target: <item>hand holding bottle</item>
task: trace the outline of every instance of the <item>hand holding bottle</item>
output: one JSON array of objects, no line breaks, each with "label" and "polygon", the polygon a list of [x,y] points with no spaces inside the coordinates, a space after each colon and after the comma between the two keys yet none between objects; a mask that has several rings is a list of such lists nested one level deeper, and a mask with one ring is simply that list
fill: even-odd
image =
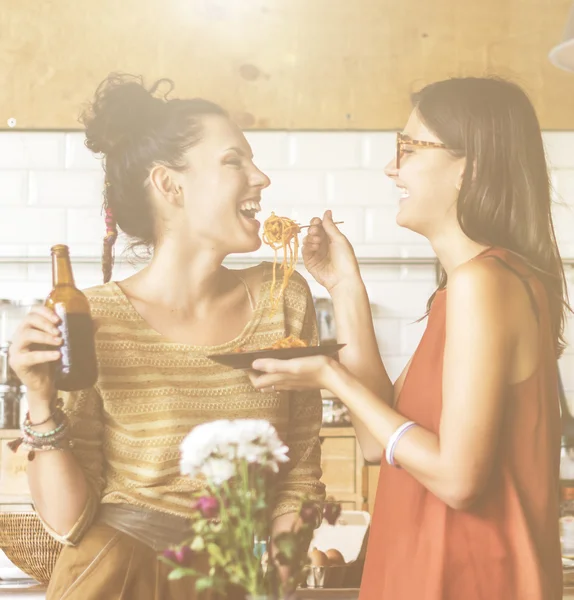
[{"label": "hand holding bottle", "polygon": [[94,385],[98,375],[93,326],[87,297],[75,286],[67,245],[57,245],[52,248],[52,266],[53,288],[46,301],[45,306],[34,307],[17,330],[10,351],[10,365],[27,389],[27,396],[31,414],[44,414],[54,397],[56,390],[71,391],[86,389]]},{"label": "hand holding bottle", "polygon": [[10,365],[19,379],[27,388],[29,397],[45,398],[49,405],[55,390],[53,364],[61,358],[59,348],[62,343],[62,337],[58,328],[60,320],[54,312],[45,306],[34,306],[22,322],[16,331],[9,352]]}]

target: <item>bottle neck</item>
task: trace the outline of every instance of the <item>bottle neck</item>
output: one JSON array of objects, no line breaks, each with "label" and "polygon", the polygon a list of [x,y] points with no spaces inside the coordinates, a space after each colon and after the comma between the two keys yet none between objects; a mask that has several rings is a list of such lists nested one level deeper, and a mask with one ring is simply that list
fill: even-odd
[{"label": "bottle neck", "polygon": [[58,286],[68,286],[75,287],[75,285],[69,255],[61,253],[52,253],[52,283],[54,288]]}]

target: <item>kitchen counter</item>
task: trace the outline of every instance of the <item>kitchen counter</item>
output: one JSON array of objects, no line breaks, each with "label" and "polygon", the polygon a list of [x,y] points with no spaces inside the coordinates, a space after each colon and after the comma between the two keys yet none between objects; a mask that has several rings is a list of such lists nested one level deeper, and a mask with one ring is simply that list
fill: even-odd
[{"label": "kitchen counter", "polygon": [[45,600],[45,595],[46,587],[35,583],[21,583],[14,581],[7,580],[5,581],[0,581],[0,598],[3,600]]}]

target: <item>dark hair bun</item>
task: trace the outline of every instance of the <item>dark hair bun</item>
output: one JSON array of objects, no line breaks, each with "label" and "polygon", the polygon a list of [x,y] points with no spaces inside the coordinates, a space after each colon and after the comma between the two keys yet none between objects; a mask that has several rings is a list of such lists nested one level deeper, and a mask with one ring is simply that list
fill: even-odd
[{"label": "dark hair bun", "polygon": [[127,74],[112,73],[102,82],[96,91],[94,100],[79,118],[86,130],[86,146],[94,152],[108,154],[121,145],[144,134],[156,125],[161,118],[165,107],[165,101],[153,95],[158,86],[158,82],[149,90],[145,88],[141,77]]}]

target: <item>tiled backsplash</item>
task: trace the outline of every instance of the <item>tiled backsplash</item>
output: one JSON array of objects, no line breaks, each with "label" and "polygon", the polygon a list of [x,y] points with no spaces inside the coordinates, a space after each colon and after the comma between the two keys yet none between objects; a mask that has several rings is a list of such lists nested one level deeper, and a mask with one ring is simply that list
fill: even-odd
[{"label": "tiled backsplash", "polygon": [[[418,342],[425,325],[415,321],[424,313],[426,300],[434,288],[435,273],[433,266],[381,266],[370,260],[388,257],[429,257],[433,254],[426,240],[395,225],[397,194],[390,180],[384,176],[383,169],[394,153],[394,134],[389,132],[250,132],[247,137],[253,148],[256,164],[270,176],[273,185],[263,195],[263,219],[272,210],[303,222],[331,207],[336,219],[344,221],[343,230],[355,246],[370,295],[379,343],[391,376],[397,376]],[[28,133],[0,132],[0,298],[43,297],[50,288],[50,267],[46,264],[26,263],[22,257],[47,257],[52,243],[69,243],[73,257],[99,256],[104,226],[101,210],[102,174],[100,162],[84,147],[82,133],[46,132]],[[564,258],[574,258],[574,132],[547,132],[545,138],[555,189],[556,228]],[[561,370],[570,402],[574,406],[574,334],[572,344],[561,362]],[[85,287],[99,283],[101,275],[99,264],[77,264],[74,268],[78,285]],[[131,271],[129,264],[119,263],[114,276],[119,279]],[[247,261],[271,257],[265,247]],[[310,282],[315,295],[326,294],[315,282]],[[19,261],[4,262],[1,257],[13,257]],[[574,285],[574,274],[567,269],[569,279]]]}]

